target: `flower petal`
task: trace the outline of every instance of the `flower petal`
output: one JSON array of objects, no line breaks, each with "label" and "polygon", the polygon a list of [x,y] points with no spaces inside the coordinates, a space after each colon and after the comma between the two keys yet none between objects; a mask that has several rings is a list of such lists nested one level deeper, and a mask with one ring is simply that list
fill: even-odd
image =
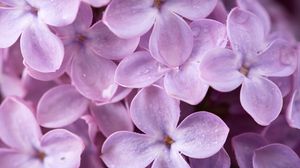
[{"label": "flower petal", "polygon": [[24,151],[31,152],[35,148],[39,147],[39,140],[41,136],[41,131],[39,126],[37,123],[32,111],[22,101],[14,97],[10,97],[5,99],[2,103],[0,107],[0,137],[3,142],[7,145],[20,151]]},{"label": "flower petal", "polygon": [[300,168],[300,160],[298,156],[292,149],[287,146],[280,144],[271,144],[264,147],[258,149],[254,152],[253,159],[253,167],[256,168],[267,168],[265,167],[274,168],[279,168],[283,167],[288,168]]},{"label": "flower petal", "polygon": [[216,6],[217,2],[217,0],[208,0],[210,1],[204,0],[174,0],[170,1],[167,1],[166,4],[165,4],[168,9],[178,14],[191,20],[196,20],[207,17],[213,10]]},{"label": "flower petal", "polygon": [[30,24],[32,20],[33,16],[27,13],[26,13],[22,10],[20,10],[12,8],[8,8],[0,7],[0,38],[0,46],[1,48],[5,48],[9,47],[15,43],[21,34]]},{"label": "flower petal", "polygon": [[155,140],[145,135],[141,134],[124,131],[120,131],[113,134],[107,138],[102,147],[102,154],[101,158],[108,167],[113,167],[120,168],[118,167],[127,168],[138,168],[145,167],[151,163],[156,157],[159,153],[162,148],[163,150],[162,145],[155,142]]},{"label": "flower petal", "polygon": [[256,149],[261,147],[267,145],[267,140],[260,135],[255,133],[245,133],[241,134],[232,138],[232,144],[236,159],[239,167],[242,168],[252,168],[252,158],[253,154]]},{"label": "flower petal", "polygon": [[177,149],[185,155],[194,158],[206,158],[211,156],[217,153],[223,146],[227,138],[229,131],[229,129],[223,121],[217,116],[211,113],[202,111],[204,112],[197,112],[190,115],[181,122],[174,134],[175,136],[175,141],[174,146],[175,144]]},{"label": "flower petal", "polygon": [[1,168],[29,168],[27,167],[34,168],[40,168],[42,167],[42,163],[37,159],[32,158],[32,156],[14,151],[14,150],[0,148],[0,160]]},{"label": "flower petal", "polygon": [[114,76],[116,68],[117,67],[115,63],[109,60],[100,57],[91,51],[85,50],[86,49],[81,49],[76,57],[74,57],[72,62],[71,69],[71,78],[73,84],[81,94],[88,98],[92,100],[101,101],[109,100],[113,95],[116,92],[117,86],[114,82]]},{"label": "flower petal", "polygon": [[190,159],[190,164],[191,168],[230,168],[230,158],[228,154],[227,153],[223,147],[219,152],[212,156],[208,158],[202,159]]},{"label": "flower petal", "polygon": [[27,92],[27,91],[24,87],[20,79],[20,78],[10,75],[2,74],[0,76],[1,83],[0,84],[1,95],[4,97],[13,96],[24,97]]},{"label": "flower petal", "polygon": [[241,89],[240,98],[241,104],[246,111],[258,124],[263,125],[268,125],[277,118],[282,108],[283,102],[283,100],[282,95],[280,90],[274,83],[267,79],[262,77],[252,77],[250,78],[246,78],[243,83]]},{"label": "flower petal", "polygon": [[133,131],[133,124],[130,117],[129,112],[126,108],[123,103],[119,102],[118,103],[108,104],[100,106],[94,106],[91,108],[91,112],[101,132],[107,137],[113,133],[117,131]]},{"label": "flower petal", "polygon": [[93,25],[88,31],[89,40],[88,46],[95,52],[99,55],[107,59],[115,60],[119,60],[133,53],[137,47],[139,43],[139,38],[123,39],[120,38],[113,33],[108,28],[102,21],[99,21]]},{"label": "flower petal", "polygon": [[187,63],[178,70],[169,71],[166,75],[164,79],[164,87],[167,93],[171,96],[178,99],[193,105],[195,105],[202,101],[206,94],[208,90],[209,86],[203,82],[201,78],[200,77],[199,65],[194,63]]},{"label": "flower petal", "polygon": [[60,85],[49,90],[42,96],[38,104],[37,109],[37,119],[40,125],[50,128],[61,127],[70,124],[75,121],[85,113],[87,109],[89,101],[78,93],[74,87],[70,85]]},{"label": "flower petal", "polygon": [[229,39],[231,43],[231,46],[236,54],[238,54],[242,57],[248,58],[250,59],[257,55],[257,53],[262,51],[265,47],[264,41],[265,39],[264,27],[261,25],[263,25],[257,16],[247,11],[243,10],[239,8],[234,8],[229,14],[227,20],[227,31]]},{"label": "flower petal", "polygon": [[44,163],[45,167],[51,167],[70,168],[79,167],[80,163],[80,156],[84,149],[84,144],[82,140],[76,135],[66,130],[62,129],[56,129],[48,132],[42,137],[41,142],[43,152],[45,152],[46,156],[44,160]]},{"label": "flower petal", "polygon": [[186,22],[180,17],[168,11],[164,11],[156,21],[152,33],[150,37],[149,45],[149,49],[153,57],[158,61],[163,64],[167,65],[171,67],[176,67],[181,65],[187,60],[190,55],[192,51],[193,44],[193,40],[192,31]]},{"label": "flower petal", "polygon": [[40,8],[38,12],[38,17],[45,23],[52,26],[63,26],[67,25],[71,23],[75,20],[79,7],[80,3],[80,0],[46,0],[38,3],[40,3]]},{"label": "flower petal", "polygon": [[82,1],[87,3],[93,6],[94,7],[101,7],[109,3],[111,1],[109,0],[82,0]]},{"label": "flower petal", "polygon": [[58,37],[53,34],[45,24],[37,20],[35,20],[23,33],[20,41],[21,51],[24,58],[25,63],[33,69],[37,71],[44,72],[54,72],[59,69],[62,63],[64,54],[64,48],[62,43]]},{"label": "flower petal", "polygon": [[253,13],[258,16],[261,21],[261,22],[264,26],[265,32],[265,34],[268,34],[271,28],[271,19],[267,11],[259,2],[260,1],[254,0],[237,0],[237,2],[238,6],[245,10],[247,10]]},{"label": "flower petal", "polygon": [[135,97],[131,102],[130,111],[134,124],[142,131],[147,134],[155,135],[159,135],[163,136],[165,134],[169,134],[175,129],[178,122],[180,113],[179,102],[172,98],[167,95],[164,90],[155,86],[151,86],[141,90]]},{"label": "flower petal", "polygon": [[300,94],[299,89],[295,89],[297,90],[293,91],[289,104],[288,104],[286,116],[289,124],[291,127],[300,129]]},{"label": "flower petal", "polygon": [[237,88],[242,82],[244,78],[242,74],[239,71],[239,70],[241,66],[241,58],[237,55],[234,54],[231,50],[218,48],[207,53],[203,58],[200,63],[200,75],[202,79],[215,89],[222,92],[226,92],[231,91]]},{"label": "flower petal", "polygon": [[196,57],[192,59],[195,59],[201,62],[201,59],[205,53],[209,51],[214,48],[219,47],[223,48],[226,46],[227,42],[227,36],[226,29],[225,25],[217,21],[208,19],[202,19],[202,20],[191,22],[190,26],[192,30],[194,38],[194,43],[192,54],[191,58],[192,57]]},{"label": "flower petal", "polygon": [[183,157],[180,155],[178,151],[170,149],[166,149],[162,152],[161,152],[159,156],[155,159],[151,168],[190,168],[190,167]]},{"label": "flower petal", "polygon": [[149,52],[143,51],[138,51],[122,60],[116,69],[115,80],[118,84],[125,87],[134,88],[140,88],[148,86],[153,83],[155,82],[163,76],[166,70],[162,66],[162,65],[152,58]]},{"label": "flower petal", "polygon": [[297,60],[298,54],[296,50],[287,41],[283,40],[274,40],[270,45],[265,51],[258,56],[258,60],[257,63],[253,65],[252,70],[261,75],[268,76],[279,77],[288,76],[292,74],[296,69],[297,65]]},{"label": "flower petal", "polygon": [[140,36],[144,34],[151,28],[154,23],[158,11],[156,9],[152,8],[153,4],[153,0],[132,0],[128,1],[120,0],[112,0],[106,9],[103,18],[104,23],[108,26],[110,30],[118,36],[122,38],[131,38]]}]

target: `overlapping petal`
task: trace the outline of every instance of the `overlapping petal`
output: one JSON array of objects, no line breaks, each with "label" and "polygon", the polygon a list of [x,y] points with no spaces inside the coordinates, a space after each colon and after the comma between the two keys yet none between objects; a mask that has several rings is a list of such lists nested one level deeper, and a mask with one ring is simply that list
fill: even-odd
[{"label": "overlapping petal", "polygon": [[151,168],[190,168],[190,166],[188,164],[178,151],[171,149],[164,149],[155,160]]},{"label": "overlapping petal", "polygon": [[176,67],[182,65],[189,57],[192,51],[193,43],[192,29],[188,25],[182,18],[171,12],[167,11],[163,11],[160,16],[156,21],[150,38],[149,45],[149,49],[151,54],[155,59],[161,63],[171,67]]},{"label": "overlapping petal", "polygon": [[73,86],[69,85],[60,85],[49,90],[43,95],[38,104],[37,109],[37,119],[40,125],[52,128],[65,126],[75,121],[85,113],[88,107],[89,101],[77,92],[77,90]]},{"label": "overlapping petal", "polygon": [[135,97],[131,102],[130,111],[132,119],[135,125],[142,131],[147,134],[151,135],[155,135],[162,136],[166,134],[168,135],[175,129],[179,119],[180,111],[179,105],[179,101],[169,97],[164,90],[155,86],[151,86],[141,90]]},{"label": "overlapping petal", "polygon": [[95,7],[101,7],[109,3],[111,1],[109,0],[82,0],[82,1],[87,3]]},{"label": "overlapping petal", "polygon": [[241,104],[248,114],[252,115],[251,116],[258,124],[263,125],[268,125],[277,118],[282,108],[283,102],[283,100],[281,92],[279,88],[272,82],[268,79],[261,77],[252,77],[250,78],[246,78],[243,83],[241,89],[240,98]]},{"label": "overlapping petal", "polygon": [[0,155],[1,155],[0,159],[0,163],[2,168],[29,168],[27,167],[34,168],[40,168],[42,167],[42,163],[39,160],[35,159],[29,155],[27,155],[23,153],[17,152],[13,150],[9,149],[5,149],[1,148],[0,151]]},{"label": "overlapping petal", "polygon": [[217,153],[223,146],[227,138],[229,131],[229,129],[223,121],[217,116],[211,113],[206,112],[197,112],[190,115],[181,122],[177,129],[175,133],[175,142],[176,148],[185,155],[194,158],[206,158],[211,156]]},{"label": "overlapping petal", "polygon": [[300,94],[298,89],[294,91],[293,91],[289,104],[287,108],[287,115],[286,115],[288,122],[291,127],[298,128],[300,129]]},{"label": "overlapping petal", "polygon": [[103,19],[104,22],[110,29],[113,32],[118,36],[122,38],[129,38],[138,37],[144,34],[151,28],[155,21],[158,12],[156,9],[152,8],[153,4],[153,0],[125,0],[127,1],[121,0],[112,0],[108,6],[104,14]]},{"label": "overlapping petal", "polygon": [[230,168],[231,163],[230,162],[230,158],[228,154],[227,153],[223,147],[219,152],[212,156],[208,158],[202,159],[190,159],[190,164],[191,168]]}]

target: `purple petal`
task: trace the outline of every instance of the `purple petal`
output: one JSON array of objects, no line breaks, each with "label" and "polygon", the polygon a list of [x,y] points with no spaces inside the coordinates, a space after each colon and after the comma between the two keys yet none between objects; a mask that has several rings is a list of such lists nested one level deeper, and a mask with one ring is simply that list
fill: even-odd
[{"label": "purple petal", "polygon": [[253,77],[251,78],[246,78],[243,83],[241,89],[240,98],[241,104],[248,114],[252,115],[251,116],[258,124],[263,125],[268,125],[277,118],[282,108],[283,102],[283,100],[281,92],[279,88],[272,82],[270,80],[263,77]]},{"label": "purple petal", "polygon": [[2,103],[0,107],[0,137],[3,142],[7,145],[13,148],[23,151],[28,151],[30,152],[34,150],[34,148],[38,148],[40,144],[39,140],[41,136],[41,132],[40,128],[37,123],[32,111],[22,102],[16,98],[11,97],[5,99]]},{"label": "purple petal", "polygon": [[169,95],[177,99],[181,100],[190,104],[195,105],[202,101],[206,94],[208,90],[209,86],[203,82],[201,78],[200,77],[200,73],[199,69],[198,64],[192,63],[186,63],[185,65],[181,67],[177,70],[169,71],[166,75],[164,79],[164,87]]},{"label": "purple petal", "polygon": [[227,21],[227,30],[229,39],[231,43],[231,45],[235,53],[240,55],[242,57],[250,58],[255,56],[257,53],[262,51],[265,47],[264,41],[265,39],[264,27],[263,27],[261,22],[257,16],[247,11],[243,10],[239,8],[234,8],[229,14]]},{"label": "purple petal", "polygon": [[14,151],[14,150],[5,149],[1,148],[0,151],[0,163],[2,168],[40,168],[42,167],[42,163],[38,160],[27,154],[22,153]]},{"label": "purple petal", "polygon": [[46,156],[44,160],[44,163],[45,167],[55,167],[72,168],[79,167],[80,163],[80,156],[84,149],[84,145],[82,140],[76,135],[66,130],[62,129],[56,129],[48,132],[42,137],[41,142],[43,152],[45,152]]},{"label": "purple petal", "polygon": [[216,6],[217,2],[217,0],[208,0],[210,1],[204,0],[192,0],[194,1],[186,0],[173,0],[171,1],[167,1],[166,4],[165,4],[168,9],[178,14],[191,20],[196,20],[207,17],[213,10]]},{"label": "purple petal", "polygon": [[6,48],[14,44],[17,40],[22,32],[29,26],[32,21],[33,16],[24,12],[23,10],[20,10],[12,8],[8,8],[0,7],[0,38],[0,47],[2,48]]},{"label": "purple petal", "polygon": [[269,32],[271,28],[271,19],[268,13],[264,7],[258,2],[260,1],[254,0],[237,0],[237,2],[238,6],[245,10],[247,10],[253,13],[258,16],[261,21],[262,25],[263,24],[265,31],[266,34],[269,33]]},{"label": "purple petal", "polygon": [[300,129],[300,93],[298,89],[294,90],[296,91],[293,91],[290,101],[287,108],[287,112],[286,116],[289,124],[291,127]]},{"label": "purple petal", "polygon": [[231,50],[218,48],[211,51],[206,54],[203,58],[200,63],[200,74],[202,79],[215,89],[222,92],[226,92],[231,91],[237,88],[242,82],[244,78],[244,77],[239,71],[239,70],[241,66],[241,58],[237,55],[234,54]]},{"label": "purple petal", "polygon": [[202,159],[190,159],[190,164],[191,168],[230,168],[230,158],[228,154],[227,153],[223,147],[219,152],[212,156],[208,158]]},{"label": "purple petal", "polygon": [[87,3],[93,6],[94,7],[101,7],[109,3],[111,1],[109,0],[82,0],[82,1]]},{"label": "purple petal", "polygon": [[159,63],[151,57],[150,53],[145,51],[138,51],[122,60],[116,69],[115,80],[118,84],[125,87],[134,88],[140,88],[148,86],[153,83],[159,79],[165,74],[166,68],[165,68]]},{"label": "purple petal", "polygon": [[70,85],[60,85],[49,90],[43,95],[38,104],[37,109],[37,118],[40,125],[51,128],[60,127],[70,124],[75,121],[85,113],[87,109],[89,102],[87,99],[80,95],[74,87]]},{"label": "purple petal", "polygon": [[64,48],[62,43],[59,38],[52,33],[46,25],[38,20],[35,20],[23,33],[20,40],[21,50],[25,63],[33,69],[37,71],[44,72],[54,72],[59,69],[62,63],[64,54]]},{"label": "purple petal", "polygon": [[223,146],[227,138],[229,131],[229,129],[223,121],[217,116],[211,113],[205,112],[198,112],[190,115],[181,122],[174,134],[176,138],[175,137],[175,142],[176,148],[185,155],[194,158],[206,158],[211,156],[217,153]]},{"label": "purple petal", "polygon": [[26,93],[27,92],[22,83],[20,79],[16,77],[11,75],[1,74],[0,77],[1,82],[0,85],[1,92],[2,96],[6,97],[11,96],[13,96],[24,97]]},{"label": "purple petal", "polygon": [[93,25],[88,31],[88,35],[90,39],[89,46],[95,52],[99,55],[107,59],[118,60],[122,59],[127,56],[133,53],[137,47],[139,42],[139,38],[123,39],[120,38],[111,32],[106,25],[104,25],[102,21],[99,21]]},{"label": "purple petal", "polygon": [[285,97],[291,93],[292,89],[293,81],[292,76],[287,76],[289,77],[271,77],[267,78],[269,79],[277,85],[281,91],[283,97]]},{"label": "purple petal", "polygon": [[133,125],[128,111],[124,104],[120,102],[117,103],[109,104],[108,104],[100,106],[93,106],[91,109],[92,114],[101,132],[107,137],[113,133],[117,131],[133,131]]},{"label": "purple petal", "polygon": [[256,149],[265,145],[267,145],[267,140],[262,137],[261,135],[254,133],[245,133],[241,134],[232,138],[232,144],[234,151],[236,159],[240,168],[252,168],[252,157]]},{"label": "purple petal", "polygon": [[169,134],[175,129],[178,122],[180,113],[179,102],[172,98],[167,95],[163,89],[154,86],[150,86],[141,90],[134,98],[131,103],[130,110],[133,122],[140,130],[147,134],[156,135]]},{"label": "purple petal", "polygon": [[290,45],[289,46],[289,42],[282,40],[274,40],[266,50],[257,57],[258,61],[257,62],[252,69],[257,73],[261,75],[268,76],[278,77],[287,76],[291,75],[296,69],[297,65],[297,58],[298,54],[294,48]]},{"label": "purple petal", "polygon": [[92,100],[102,101],[109,100],[113,95],[116,92],[117,86],[114,82],[114,76],[116,68],[117,67],[115,63],[109,60],[100,57],[91,51],[81,49],[76,57],[73,59],[71,67],[71,76],[72,82],[81,94]]},{"label": "purple petal", "polygon": [[120,131],[113,134],[107,138],[103,145],[102,149],[102,153],[103,153],[101,157],[102,159],[108,167],[136,168],[140,168],[145,167],[151,163],[156,157],[162,149],[162,145],[155,142],[155,140],[145,135],[124,131]]},{"label": "purple petal", "polygon": [[121,0],[113,0],[108,6],[104,14],[103,19],[104,23],[108,26],[110,30],[120,37],[125,38],[131,38],[140,36],[146,33],[153,25],[158,12],[156,9],[152,8],[153,4],[153,1],[146,0],[131,0],[127,1]]},{"label": "purple petal", "polygon": [[253,167],[256,168],[267,168],[265,167],[272,168],[300,168],[300,160],[298,156],[292,149],[287,146],[280,144],[271,144],[264,147],[258,149],[254,152],[253,159]]},{"label": "purple petal", "polygon": [[24,0],[0,0],[0,2],[10,6],[22,6],[26,4],[26,1]]},{"label": "purple petal", "polygon": [[192,32],[190,28],[186,22],[180,17],[168,11],[164,11],[156,21],[154,26],[153,31],[150,37],[149,45],[149,49],[153,57],[158,61],[162,63],[171,67],[176,67],[181,65],[187,60],[190,55],[192,51],[193,43],[193,39]]},{"label": "purple petal", "polygon": [[227,42],[227,38],[226,29],[225,25],[221,23],[214,20],[206,19],[202,19],[202,20],[191,22],[190,26],[192,30],[194,38],[194,44],[192,53],[192,57],[194,57],[199,61],[200,61],[204,54],[210,50],[214,48],[219,47],[223,48],[226,46]]},{"label": "purple petal", "polygon": [[67,25],[71,23],[75,20],[79,7],[80,3],[80,0],[45,0],[47,1],[40,2],[40,8],[38,12],[38,17],[44,22],[49,25],[54,26],[63,26]]},{"label": "purple petal", "polygon": [[164,149],[164,151],[160,153],[160,155],[155,159],[151,168],[190,168],[190,167],[183,157],[180,155],[178,151],[170,149]]}]

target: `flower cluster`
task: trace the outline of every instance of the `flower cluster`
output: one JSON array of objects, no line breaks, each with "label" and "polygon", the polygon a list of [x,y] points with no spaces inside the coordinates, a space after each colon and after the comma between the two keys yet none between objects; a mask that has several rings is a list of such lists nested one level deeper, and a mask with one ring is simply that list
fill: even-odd
[{"label": "flower cluster", "polygon": [[300,0],[280,2],[273,0],[0,0],[0,168],[184,168],[300,168]]}]

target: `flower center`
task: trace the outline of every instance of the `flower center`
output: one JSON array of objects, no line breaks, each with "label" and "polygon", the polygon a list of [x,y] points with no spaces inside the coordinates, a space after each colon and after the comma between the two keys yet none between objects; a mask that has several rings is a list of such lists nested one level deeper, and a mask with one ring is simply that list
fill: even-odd
[{"label": "flower center", "polygon": [[158,8],[159,10],[161,6],[164,2],[164,0],[154,0],[154,7]]},{"label": "flower center", "polygon": [[36,159],[37,158],[41,161],[43,162],[46,156],[46,153],[42,152],[43,151],[38,151],[36,155]]},{"label": "flower center", "polygon": [[249,68],[248,68],[244,66],[242,66],[239,70],[243,75],[247,76],[249,72]]},{"label": "flower center", "polygon": [[170,136],[166,136],[164,139],[164,143],[169,146],[173,144],[175,142]]},{"label": "flower center", "polygon": [[76,38],[77,41],[81,43],[86,42],[84,41],[88,38],[87,37],[81,34],[78,34]]}]

